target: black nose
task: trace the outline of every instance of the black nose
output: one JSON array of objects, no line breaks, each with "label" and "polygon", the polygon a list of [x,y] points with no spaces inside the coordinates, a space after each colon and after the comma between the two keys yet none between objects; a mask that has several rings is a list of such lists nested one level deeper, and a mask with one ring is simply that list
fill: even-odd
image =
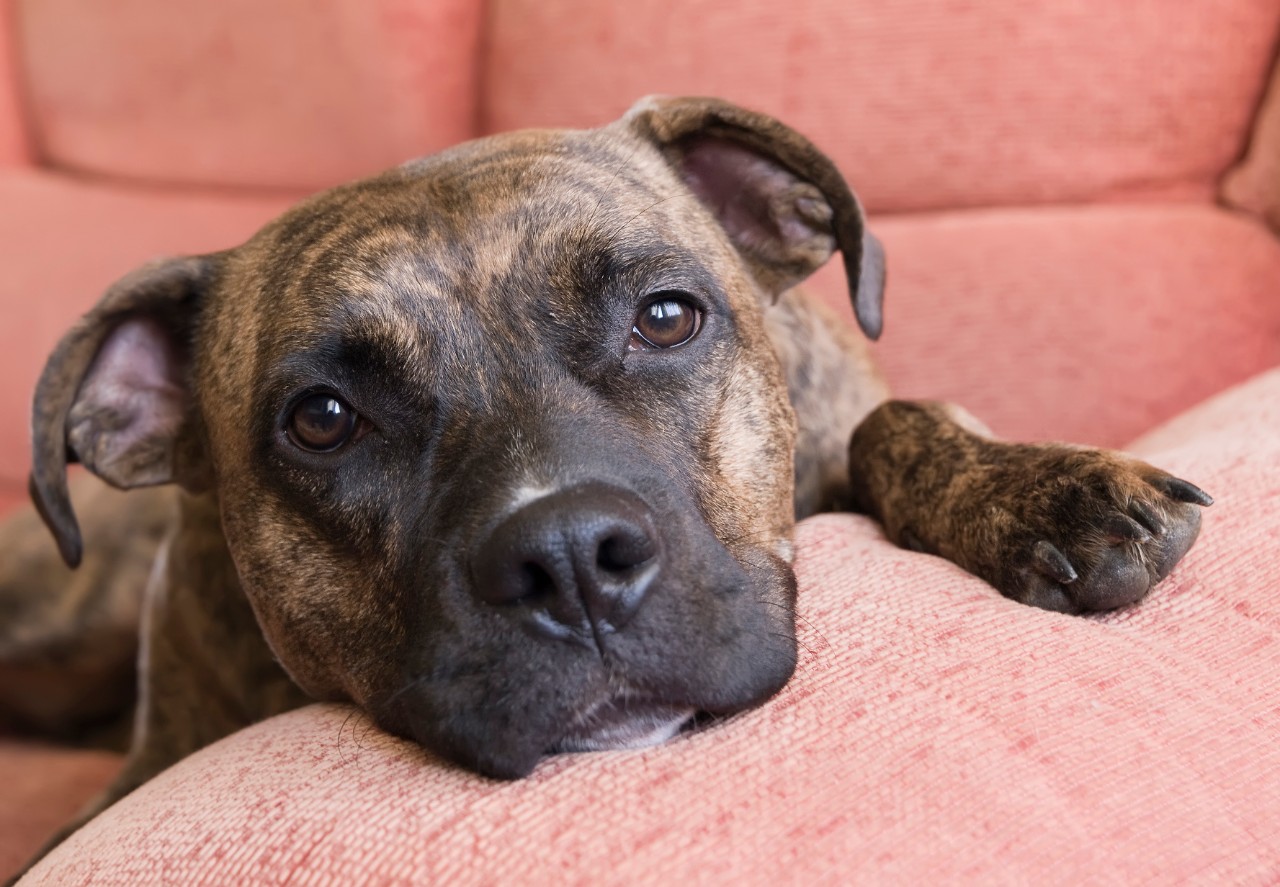
[{"label": "black nose", "polygon": [[662,550],[649,509],[634,495],[614,487],[590,484],[551,493],[520,508],[504,519],[472,553],[474,593],[484,603],[508,607],[541,635],[592,645],[625,625],[636,612],[661,570]]}]

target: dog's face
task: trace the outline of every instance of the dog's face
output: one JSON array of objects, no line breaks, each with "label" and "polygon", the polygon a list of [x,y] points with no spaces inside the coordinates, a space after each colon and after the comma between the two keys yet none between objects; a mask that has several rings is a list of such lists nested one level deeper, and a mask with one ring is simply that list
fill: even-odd
[{"label": "dog's face", "polygon": [[[230,554],[270,646],[294,679],[314,697],[353,699],[386,728],[487,774],[521,776],[549,751],[640,745],[669,737],[697,711],[725,714],[753,706],[779,690],[795,668],[794,579],[790,569],[794,428],[785,382],[763,327],[763,310],[778,291],[808,273],[849,237],[851,208],[793,159],[800,137],[757,115],[705,100],[649,103],[613,126],[587,132],[524,132],[472,143],[304,202],[234,252],[155,266],[54,355],[37,404],[37,425],[64,416],[66,445],[96,472],[122,485],[172,479],[217,497]],[[58,530],[56,496],[43,509]],[[859,309],[872,332],[879,320]]]},{"label": "dog's face", "polygon": [[636,158],[638,143],[589,133],[504,136],[447,153],[369,182],[325,194],[282,218],[229,261],[218,291],[243,297],[214,299],[198,344],[197,374],[230,550],[269,641],[294,678],[314,696],[350,696],[385,725],[489,773],[520,775],[551,749],[617,744],[670,735],[694,710],[731,711],[759,702],[785,683],[795,663],[789,547],[793,425],[778,367],[763,333],[757,292],[725,238],[653,148]]}]

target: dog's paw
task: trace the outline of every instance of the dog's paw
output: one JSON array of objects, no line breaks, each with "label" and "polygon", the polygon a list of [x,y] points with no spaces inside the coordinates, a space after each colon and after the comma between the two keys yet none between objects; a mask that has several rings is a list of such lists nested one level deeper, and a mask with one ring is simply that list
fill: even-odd
[{"label": "dog's paw", "polygon": [[1139,601],[1172,570],[1193,544],[1200,530],[1200,508],[1212,504],[1212,498],[1197,487],[1145,463],[1113,452],[1055,447],[1015,447],[1002,471],[1004,482],[990,486],[994,497],[986,514],[995,532],[986,539],[998,542],[997,559],[988,562],[993,583],[1006,597],[1044,609],[1076,613],[1113,609]]}]

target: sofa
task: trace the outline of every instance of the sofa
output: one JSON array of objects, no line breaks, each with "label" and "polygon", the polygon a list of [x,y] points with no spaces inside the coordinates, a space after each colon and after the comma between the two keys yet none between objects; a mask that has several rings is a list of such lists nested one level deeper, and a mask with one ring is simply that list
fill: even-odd
[{"label": "sofa", "polygon": [[[864,202],[889,258],[885,333],[874,349],[897,395],[958,401],[1005,437],[1125,448],[1213,493],[1197,546],[1141,605],[1082,619],[1020,607],[943,560],[894,548],[867,518],[826,514],[797,528],[801,660],[794,680],[764,707],[645,750],[558,756],[518,783],[491,781],[446,765],[339,705],[313,705],[253,726],[181,762],[100,816],[32,871],[22,884],[521,883],[1275,882],[1280,876],[1280,70],[1280,6],[1271,0],[1190,3],[1029,0],[774,0],[601,2],[591,0],[135,0],[3,0],[0,13],[0,385],[0,510],[23,507],[31,387],[53,342],[113,279],[154,256],[231,247],[303,195],[481,134],[528,126],[587,126],[613,118],[644,93],[717,94],[775,115],[809,135],[834,158]],[[10,871],[119,769],[119,755],[0,735],[0,876]],[[837,260],[809,285],[852,323]]]}]

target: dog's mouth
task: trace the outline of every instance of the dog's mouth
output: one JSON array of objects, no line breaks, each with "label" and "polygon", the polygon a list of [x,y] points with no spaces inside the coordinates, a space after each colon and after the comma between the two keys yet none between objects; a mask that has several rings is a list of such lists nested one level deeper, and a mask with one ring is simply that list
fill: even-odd
[{"label": "dog's mouth", "polygon": [[642,748],[661,744],[675,736],[696,714],[695,708],[620,696],[599,703],[580,716],[567,734],[548,750],[548,754]]}]

